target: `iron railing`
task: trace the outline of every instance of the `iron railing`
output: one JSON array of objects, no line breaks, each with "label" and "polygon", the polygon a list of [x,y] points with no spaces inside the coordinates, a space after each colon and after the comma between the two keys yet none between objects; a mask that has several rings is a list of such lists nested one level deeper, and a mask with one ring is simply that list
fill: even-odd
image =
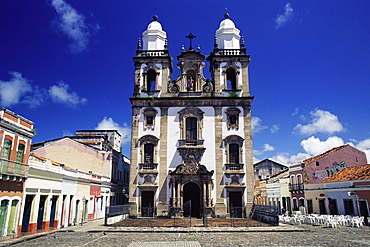
[{"label": "iron railing", "polygon": [[231,170],[235,171],[236,170],[243,170],[244,164],[225,164],[226,170]]},{"label": "iron railing", "polygon": [[255,220],[265,223],[275,226],[279,225],[279,211],[277,206],[267,205],[259,205],[255,204],[252,208],[250,217]]},{"label": "iron railing", "polygon": [[304,185],[303,183],[293,184],[289,183],[289,190],[290,192],[295,191],[304,191]]},{"label": "iron railing", "polygon": [[204,140],[198,140],[188,139],[186,140],[179,140],[179,146],[202,146],[204,142]]}]

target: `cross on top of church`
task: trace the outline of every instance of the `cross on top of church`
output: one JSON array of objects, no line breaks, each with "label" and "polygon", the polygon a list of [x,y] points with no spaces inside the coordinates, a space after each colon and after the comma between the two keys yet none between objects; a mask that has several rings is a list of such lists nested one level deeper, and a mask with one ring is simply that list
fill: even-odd
[{"label": "cross on top of church", "polygon": [[190,35],[184,36],[190,40],[190,45],[189,50],[190,50],[194,49],[192,47],[192,39],[196,38],[197,37],[192,34],[192,33],[188,34]]}]

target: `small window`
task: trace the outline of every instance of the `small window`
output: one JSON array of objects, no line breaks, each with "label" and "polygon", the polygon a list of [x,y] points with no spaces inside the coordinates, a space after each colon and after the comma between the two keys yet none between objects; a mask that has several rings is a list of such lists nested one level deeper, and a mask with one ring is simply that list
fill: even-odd
[{"label": "small window", "polygon": [[146,124],[149,125],[153,125],[153,116],[147,116],[146,119]]},{"label": "small window", "polygon": [[320,166],[319,161],[316,161],[316,166]]},{"label": "small window", "polygon": [[225,112],[227,115],[227,125],[229,130],[233,128],[234,129],[238,129],[239,125],[239,118],[240,110],[238,108],[232,107],[230,108],[228,108]]}]

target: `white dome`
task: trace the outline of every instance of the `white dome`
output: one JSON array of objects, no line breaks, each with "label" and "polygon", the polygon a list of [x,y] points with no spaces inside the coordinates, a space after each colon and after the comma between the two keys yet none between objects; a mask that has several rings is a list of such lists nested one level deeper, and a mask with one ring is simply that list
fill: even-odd
[{"label": "white dome", "polygon": [[220,30],[222,28],[236,28],[234,22],[232,20],[228,19],[224,19],[220,24],[220,28],[219,26]]},{"label": "white dome", "polygon": [[147,30],[150,30],[163,31],[162,29],[162,25],[157,21],[153,21],[148,25]]}]

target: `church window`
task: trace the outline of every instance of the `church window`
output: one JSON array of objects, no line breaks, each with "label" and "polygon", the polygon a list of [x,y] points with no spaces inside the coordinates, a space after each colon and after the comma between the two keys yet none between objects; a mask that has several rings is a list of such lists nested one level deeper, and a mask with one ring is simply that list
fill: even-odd
[{"label": "church window", "polygon": [[150,143],[148,143],[144,145],[144,163],[147,164],[153,164],[154,156],[154,145]]},{"label": "church window", "polygon": [[190,91],[194,91],[196,90],[196,86],[195,81],[196,81],[195,72],[193,70],[189,70],[188,72],[187,70],[187,90]]},{"label": "church window", "polygon": [[141,113],[143,113],[144,119],[144,129],[154,129],[155,121],[155,117],[158,112],[153,108],[147,108]]},{"label": "church window", "polygon": [[140,166],[146,167],[148,169],[153,169],[153,165],[157,163],[157,159],[158,143],[159,139],[156,137],[152,135],[145,135],[139,139],[140,150],[141,158],[141,162]]},{"label": "church window", "polygon": [[239,115],[241,111],[237,108],[233,107],[229,108],[225,111],[225,112],[227,116],[227,126],[229,130],[233,128],[236,129],[240,128],[239,127]]},{"label": "church window", "polygon": [[241,161],[242,153],[242,148],[244,140],[244,139],[239,136],[235,135],[229,135],[231,136],[227,136],[224,140],[226,150],[227,158],[228,159],[226,159],[229,164],[240,164],[239,168],[240,167],[242,167]]},{"label": "church window", "polygon": [[228,68],[226,71],[226,77],[227,85],[227,89],[231,90],[235,90],[237,89],[236,78],[236,73],[234,68]]},{"label": "church window", "polygon": [[189,117],[187,118],[186,119],[186,139],[189,140],[197,140],[197,119],[194,117]]},{"label": "church window", "polygon": [[154,69],[149,69],[147,72],[147,88],[145,88],[149,91],[153,91],[156,90],[156,77],[157,75]]},{"label": "church window", "polygon": [[239,145],[237,144],[229,144],[229,164],[239,164]]}]

